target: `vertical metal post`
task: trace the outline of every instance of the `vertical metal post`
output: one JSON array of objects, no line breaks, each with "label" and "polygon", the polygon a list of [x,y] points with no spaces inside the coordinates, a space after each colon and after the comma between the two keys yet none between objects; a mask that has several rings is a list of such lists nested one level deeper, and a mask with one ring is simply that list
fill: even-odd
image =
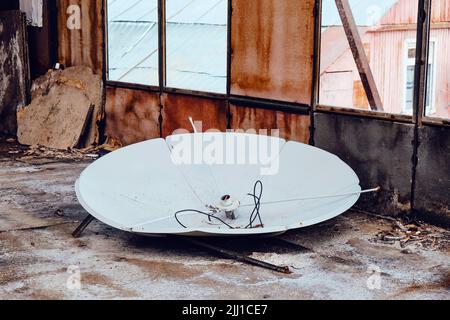
[{"label": "vertical metal post", "polygon": [[231,92],[231,74],[232,52],[232,11],[233,9],[232,4],[232,0],[228,0],[227,24],[227,86],[226,90],[227,96],[229,96]]},{"label": "vertical metal post", "polygon": [[159,93],[160,113],[158,121],[159,121],[160,131],[160,137],[163,138],[163,107],[164,109],[163,96],[164,90],[166,86],[167,76],[166,70],[167,72],[166,62],[167,58],[166,53],[166,0],[158,0],[158,67],[159,89]]},{"label": "vertical metal post", "polygon": [[158,57],[158,61],[159,69],[158,67],[159,77],[159,81],[160,93],[162,93],[166,85],[166,0],[158,0]]},{"label": "vertical metal post", "polygon": [[414,119],[415,123],[421,126],[423,117],[425,113],[426,93],[427,81],[428,57],[429,47],[429,38],[431,19],[431,0],[419,0],[416,47],[416,57],[414,81],[414,96],[413,101]]},{"label": "vertical metal post", "polygon": [[431,22],[431,10],[432,0],[419,0],[417,29],[416,48],[416,57],[414,81],[414,86],[413,109],[414,113],[413,118],[415,126],[414,129],[413,146],[412,169],[411,198],[411,210],[414,211],[415,197],[416,175],[416,171],[418,163],[418,150],[420,143],[419,132],[422,125],[422,121],[425,114],[427,80],[428,62],[429,42]]},{"label": "vertical metal post", "polygon": [[321,38],[321,29],[322,7],[322,0],[315,0],[314,9],[314,36],[313,68],[311,98],[311,106],[310,115],[311,119],[310,132],[310,138],[309,145],[315,145],[315,109],[319,101],[320,70]]}]

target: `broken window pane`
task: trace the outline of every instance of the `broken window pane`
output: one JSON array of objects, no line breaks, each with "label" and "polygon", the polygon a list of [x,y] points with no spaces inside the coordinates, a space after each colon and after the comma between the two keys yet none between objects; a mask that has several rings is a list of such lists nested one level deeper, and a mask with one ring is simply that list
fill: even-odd
[{"label": "broken window pane", "polygon": [[[322,19],[321,65],[320,76],[320,104],[324,105],[386,112],[391,113],[412,115],[412,105],[414,89],[414,77],[417,25],[417,18],[418,0],[323,0]],[[344,28],[342,20],[348,22],[348,28]]]},{"label": "broken window pane", "polygon": [[227,80],[227,22],[228,0],[166,0],[166,22],[167,87],[219,93],[225,93]]},{"label": "broken window pane", "polygon": [[108,79],[114,81],[159,86],[158,67],[158,5],[157,0],[109,0],[107,3],[108,37],[107,41],[108,47]]},{"label": "broken window pane", "polygon": [[450,118],[450,32],[450,0],[433,0],[432,5],[431,24],[429,49],[426,106],[426,116],[442,118]]}]

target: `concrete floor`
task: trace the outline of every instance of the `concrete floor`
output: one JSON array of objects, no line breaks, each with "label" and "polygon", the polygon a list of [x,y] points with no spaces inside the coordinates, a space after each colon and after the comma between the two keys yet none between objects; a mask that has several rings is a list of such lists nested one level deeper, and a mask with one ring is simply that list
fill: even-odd
[{"label": "concrete floor", "polygon": [[[288,233],[280,237],[303,247],[272,239],[208,240],[268,262],[290,266],[294,273],[286,275],[226,259],[177,239],[145,238],[115,230],[96,221],[85,232],[81,239],[72,238],[71,233],[85,213],[76,200],[73,185],[80,172],[88,165],[87,161],[56,161],[52,159],[20,158],[21,148],[9,146],[0,148],[0,299],[450,299],[450,248],[446,245],[433,250],[412,245],[405,249],[399,246],[380,243],[374,240],[379,232],[393,228],[391,221],[359,213],[350,212],[321,225]],[[434,232],[449,232],[429,225]]]}]

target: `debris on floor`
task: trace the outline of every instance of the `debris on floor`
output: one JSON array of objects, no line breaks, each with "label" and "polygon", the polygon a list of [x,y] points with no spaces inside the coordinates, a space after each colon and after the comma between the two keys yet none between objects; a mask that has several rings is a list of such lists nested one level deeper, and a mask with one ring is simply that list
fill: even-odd
[{"label": "debris on floor", "polygon": [[435,231],[432,226],[424,224],[418,221],[411,222],[407,224],[403,224],[402,222],[397,220],[398,221],[393,222],[392,229],[383,231],[377,234],[374,240],[377,242],[388,244],[394,244],[399,243],[401,248],[405,248],[411,245],[418,246],[427,249],[442,249],[449,248],[450,244],[450,232]]},{"label": "debris on floor", "polygon": [[96,150],[92,148],[92,152],[85,152],[90,150],[67,149],[65,150],[54,149],[42,146],[36,145],[38,146],[32,146],[26,151],[24,153],[19,159],[24,160],[35,158],[50,158],[58,160],[83,160],[96,159],[100,156],[94,152]]},{"label": "debris on floor", "polygon": [[0,136],[0,159],[5,158],[11,158],[18,161],[25,162],[41,159],[50,159],[53,161],[92,161],[97,159],[102,156],[119,148],[117,145],[104,144],[99,146],[80,149],[69,148],[67,149],[55,149],[39,145],[27,146],[19,145],[16,139],[7,137]]},{"label": "debris on floor", "polygon": [[39,145],[55,149],[62,149],[82,147],[89,147],[99,143],[98,121],[103,118],[102,95],[102,82],[100,76],[96,75],[87,67],[73,67],[63,70],[51,70],[45,75],[35,80],[31,89],[32,100],[31,104],[19,110],[17,115],[18,121],[18,139],[21,144],[34,146]]},{"label": "debris on floor", "polygon": [[[448,280],[450,276],[448,244],[443,250],[414,249],[412,254],[404,254],[401,247],[372,241],[381,231],[392,231],[392,221],[355,212],[350,212],[317,226],[290,232],[277,238],[199,239],[209,244],[278,266],[288,266],[292,273],[286,274],[245,263],[175,237],[169,238],[148,238],[117,230],[95,220],[86,230],[80,239],[72,238],[72,233],[86,214],[77,201],[73,186],[80,173],[92,162],[66,160],[24,161],[16,160],[29,149],[11,144],[0,136],[0,267],[0,299],[187,299],[340,299],[449,299]],[[67,282],[71,275],[70,270],[78,270],[80,277],[80,289],[67,287]],[[424,224],[419,228],[428,229],[437,234],[446,234],[444,229]],[[7,153],[13,148],[21,153],[12,156]],[[373,286],[373,279],[378,279],[379,286]]]}]

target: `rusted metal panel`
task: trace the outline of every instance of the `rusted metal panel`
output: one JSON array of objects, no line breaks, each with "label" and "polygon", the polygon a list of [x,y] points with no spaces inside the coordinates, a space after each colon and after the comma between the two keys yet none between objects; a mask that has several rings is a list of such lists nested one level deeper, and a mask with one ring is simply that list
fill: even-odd
[{"label": "rusted metal panel", "polygon": [[15,134],[17,129],[17,122],[16,111],[27,104],[29,85],[29,77],[28,58],[25,31],[25,17],[18,11],[0,11],[0,109],[0,133]]},{"label": "rusted metal panel", "polygon": [[231,125],[231,129],[236,130],[255,130],[257,131],[267,129],[270,135],[270,130],[278,129],[280,133],[280,137],[290,140],[308,143],[310,139],[310,131],[311,117],[308,115],[295,114],[265,109],[235,106],[237,105],[230,105]]},{"label": "rusted metal panel", "polygon": [[412,143],[414,136],[414,125],[381,120],[370,118],[365,118],[332,114],[316,113],[315,118],[315,141],[317,146],[338,156],[352,167],[359,176],[363,189],[381,186],[380,193],[362,195],[360,200],[356,205],[366,211],[389,215],[409,214],[411,210],[411,196],[412,162],[413,148]]},{"label": "rusted metal panel", "polygon": [[314,31],[314,0],[301,1],[297,0],[287,0],[283,1],[267,0],[250,1],[246,0],[232,0],[232,28],[231,90],[232,94],[307,104],[311,103],[311,95],[313,71]]},{"label": "rusted metal panel", "polygon": [[120,88],[107,88],[106,111],[106,134],[108,138],[113,139],[123,145],[127,145],[138,142],[160,137],[160,109],[159,94],[153,93],[149,93],[144,91]]},{"label": "rusted metal panel", "polygon": [[418,162],[416,170],[416,186],[414,194],[414,204],[415,210],[428,220],[432,220],[450,225],[450,162],[450,128],[442,127],[425,126],[419,129],[419,136],[420,144],[418,150]]},{"label": "rusted metal panel", "polygon": [[94,70],[96,73],[101,74],[103,67],[103,19],[102,14],[103,4],[103,0],[98,0],[94,1],[88,0],[57,0],[57,7],[58,45],[58,58],[59,62],[67,66],[75,66],[82,65],[87,66]]},{"label": "rusted metal panel", "polygon": [[202,122],[201,129],[198,125],[196,126],[199,131],[204,131],[214,129],[221,131],[225,131],[227,128],[227,104],[225,100],[219,99],[213,99],[168,93],[164,93],[162,96],[162,102],[163,106],[162,113],[162,131],[164,137],[171,135],[174,131],[180,129],[194,132],[188,117],[192,117],[195,122],[200,121]]}]

